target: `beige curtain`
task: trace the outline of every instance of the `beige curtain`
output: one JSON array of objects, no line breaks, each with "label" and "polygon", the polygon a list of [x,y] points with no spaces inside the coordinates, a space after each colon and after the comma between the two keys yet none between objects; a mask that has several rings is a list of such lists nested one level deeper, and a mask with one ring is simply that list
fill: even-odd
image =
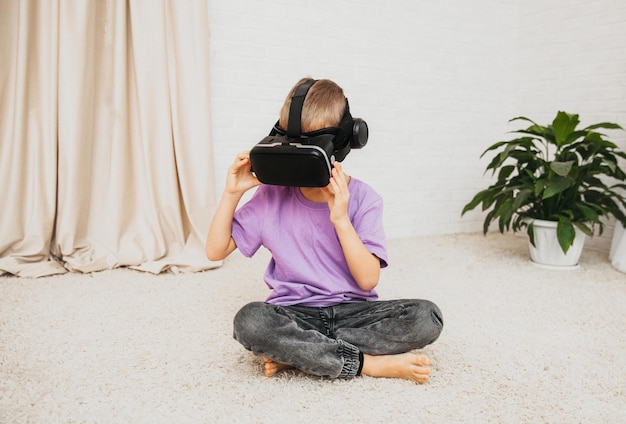
[{"label": "beige curtain", "polygon": [[209,112],[208,33],[207,0],[0,0],[0,272],[23,276],[41,276],[70,271],[89,272],[126,266],[154,273],[203,270],[220,265],[206,260],[203,243],[215,203]]}]

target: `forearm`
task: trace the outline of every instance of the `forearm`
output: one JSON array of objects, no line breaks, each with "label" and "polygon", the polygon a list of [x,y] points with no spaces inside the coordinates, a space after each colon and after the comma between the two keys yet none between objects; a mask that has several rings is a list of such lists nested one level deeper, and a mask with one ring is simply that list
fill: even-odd
[{"label": "forearm", "polygon": [[359,237],[349,220],[347,220],[341,223],[335,224],[335,228],[350,271],[360,288],[366,291],[370,291],[376,287],[379,281],[380,271],[380,260],[368,250]]},{"label": "forearm", "polygon": [[208,259],[217,261],[223,259],[231,253],[236,247],[232,235],[232,227],[233,217],[237,206],[241,198],[241,194],[233,194],[225,192],[222,196],[219,203],[212,221],[207,238],[206,245],[206,255]]}]

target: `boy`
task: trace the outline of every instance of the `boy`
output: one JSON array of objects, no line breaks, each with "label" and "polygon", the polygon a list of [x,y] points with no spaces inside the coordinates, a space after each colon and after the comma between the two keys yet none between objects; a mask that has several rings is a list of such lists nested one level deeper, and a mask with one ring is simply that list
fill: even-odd
[{"label": "boy", "polygon": [[[293,367],[310,374],[335,378],[350,378],[360,375],[401,378],[423,383],[429,379],[431,370],[427,356],[410,352],[436,341],[443,327],[442,315],[438,307],[428,300],[401,300],[379,301],[375,288],[379,281],[380,269],[387,266],[386,241],[382,223],[382,198],[368,185],[344,173],[341,163],[335,161],[329,185],[325,187],[290,187],[261,184],[251,171],[249,152],[238,155],[228,171],[226,186],[209,230],[205,252],[210,260],[222,260],[237,248],[249,258],[263,245],[273,254],[263,279],[272,291],[265,302],[253,302],[243,307],[234,318],[234,336],[246,349],[263,358],[266,376],[272,376],[281,370]],[[342,88],[330,80],[319,80],[312,85],[306,95],[301,114],[301,133],[339,126],[347,104]],[[287,129],[292,97],[297,87],[308,79],[302,79],[293,87],[281,109],[279,126]],[[245,191],[260,186],[249,201],[237,210],[238,203]]]}]

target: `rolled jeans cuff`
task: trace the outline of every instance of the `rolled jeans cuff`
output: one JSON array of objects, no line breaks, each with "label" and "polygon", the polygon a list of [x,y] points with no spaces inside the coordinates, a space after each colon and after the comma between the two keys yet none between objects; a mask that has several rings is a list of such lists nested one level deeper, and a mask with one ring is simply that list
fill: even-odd
[{"label": "rolled jeans cuff", "polygon": [[341,340],[337,340],[340,344],[339,350],[338,352],[343,359],[344,363],[341,371],[337,378],[345,379],[349,379],[359,375],[362,368],[363,355],[357,347]]}]

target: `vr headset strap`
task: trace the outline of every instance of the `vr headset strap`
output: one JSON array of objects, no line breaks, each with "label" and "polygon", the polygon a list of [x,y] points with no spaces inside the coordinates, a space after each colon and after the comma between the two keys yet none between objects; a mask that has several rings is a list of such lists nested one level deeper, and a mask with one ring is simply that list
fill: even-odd
[{"label": "vr headset strap", "polygon": [[291,100],[288,122],[287,135],[289,137],[298,138],[301,134],[301,114],[305,98],[310,88],[318,80],[309,79],[297,87]]}]

